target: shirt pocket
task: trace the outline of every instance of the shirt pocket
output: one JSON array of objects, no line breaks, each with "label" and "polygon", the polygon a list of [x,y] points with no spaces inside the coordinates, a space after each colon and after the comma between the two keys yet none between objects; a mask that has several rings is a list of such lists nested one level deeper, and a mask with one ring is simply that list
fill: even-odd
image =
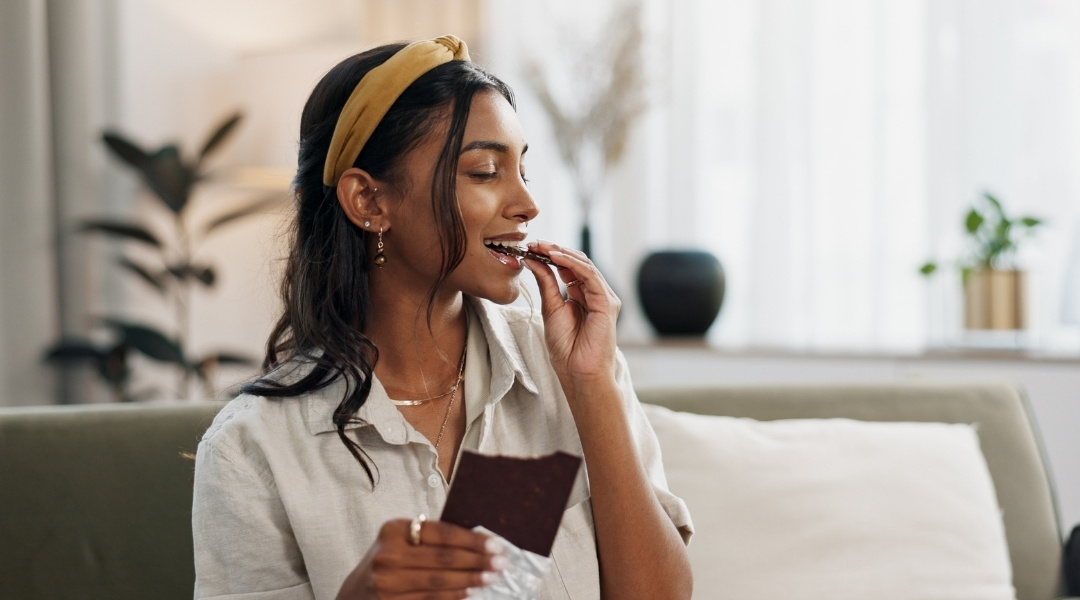
[{"label": "shirt pocket", "polygon": [[583,500],[565,509],[552,551],[554,566],[552,574],[557,576],[559,582],[549,581],[548,595],[541,595],[541,599],[562,600],[596,600],[600,599],[599,578],[599,569],[592,511],[590,498],[586,496]]}]

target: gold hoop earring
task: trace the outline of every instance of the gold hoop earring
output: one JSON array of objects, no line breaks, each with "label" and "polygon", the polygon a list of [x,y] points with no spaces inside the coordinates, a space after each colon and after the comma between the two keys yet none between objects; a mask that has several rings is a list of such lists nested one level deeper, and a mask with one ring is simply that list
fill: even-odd
[{"label": "gold hoop earring", "polygon": [[385,264],[387,259],[383,251],[384,247],[383,236],[383,230],[381,226],[378,233],[377,246],[377,252],[373,259],[375,265],[381,268]]}]

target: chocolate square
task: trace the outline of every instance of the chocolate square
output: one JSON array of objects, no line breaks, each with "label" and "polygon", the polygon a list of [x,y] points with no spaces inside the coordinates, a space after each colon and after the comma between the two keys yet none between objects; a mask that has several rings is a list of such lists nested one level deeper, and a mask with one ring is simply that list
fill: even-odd
[{"label": "chocolate square", "polygon": [[518,547],[542,556],[549,556],[582,459],[576,456],[563,452],[532,458],[484,455],[468,451],[463,451],[440,519],[470,529],[482,525]]}]

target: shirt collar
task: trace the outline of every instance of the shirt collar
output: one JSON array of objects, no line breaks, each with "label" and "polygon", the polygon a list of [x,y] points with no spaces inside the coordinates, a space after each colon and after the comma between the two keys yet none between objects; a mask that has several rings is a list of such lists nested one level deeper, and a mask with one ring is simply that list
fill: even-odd
[{"label": "shirt collar", "polygon": [[[491,366],[491,398],[496,401],[505,395],[517,380],[531,393],[538,394],[538,389],[529,371],[518,340],[531,345],[535,340],[527,335],[515,335],[514,328],[529,328],[528,317],[520,318],[509,309],[494,305],[487,301],[466,297],[481,323],[488,343]],[[543,360],[547,361],[546,348],[541,348]],[[537,350],[530,347],[525,350]]]},{"label": "shirt collar", "polygon": [[[514,336],[514,327],[528,327],[529,317],[513,319],[507,310],[484,301],[466,297],[483,330],[487,343],[491,372],[489,404],[497,402],[510,390],[516,381],[533,394],[539,394],[538,389],[528,369],[517,340],[534,343],[530,336]],[[406,442],[407,432],[403,416],[392,403],[378,379],[373,376],[371,390],[367,400],[357,413],[355,421],[345,425],[346,430],[372,425],[387,443],[401,444]],[[345,377],[340,377],[331,384],[309,395],[304,399],[308,430],[314,435],[336,431],[337,427],[333,422],[333,413],[346,392]]]},{"label": "shirt collar", "polygon": [[[344,426],[345,431],[368,426],[373,426],[386,443],[403,444],[407,439],[407,429],[402,415],[390,401],[379,380],[373,376],[371,389],[367,400],[357,413],[356,419]],[[309,431],[313,435],[336,431],[337,427],[333,421],[333,414],[347,391],[345,379],[341,377],[326,387],[308,395],[304,400],[306,407],[306,418]]]}]

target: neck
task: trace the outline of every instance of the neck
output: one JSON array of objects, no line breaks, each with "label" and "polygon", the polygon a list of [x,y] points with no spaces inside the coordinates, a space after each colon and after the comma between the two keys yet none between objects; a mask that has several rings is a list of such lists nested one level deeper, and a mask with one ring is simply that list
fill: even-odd
[{"label": "neck", "polygon": [[465,345],[467,322],[463,296],[459,292],[435,299],[431,313],[430,328],[428,320],[428,300],[426,295],[401,293],[403,290],[386,290],[380,295],[373,290],[371,318],[365,333],[379,349],[379,358],[375,372],[391,397],[409,398],[424,397],[439,393],[456,378],[460,359]]}]

